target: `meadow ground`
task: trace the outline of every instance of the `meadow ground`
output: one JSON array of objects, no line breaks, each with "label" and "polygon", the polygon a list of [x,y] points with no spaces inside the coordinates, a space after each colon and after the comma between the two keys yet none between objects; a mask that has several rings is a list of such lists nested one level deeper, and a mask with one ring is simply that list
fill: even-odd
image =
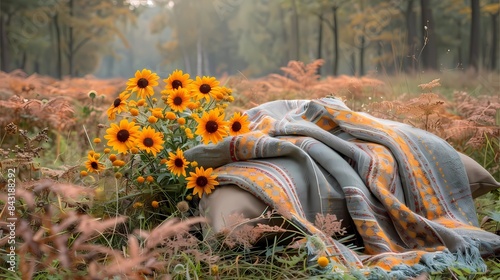
[{"label": "meadow ground", "polygon": [[[108,119],[110,106],[125,88],[126,79],[101,80],[90,77],[59,80],[16,72],[0,74],[0,144],[2,177],[0,202],[2,227],[6,233],[7,218],[17,218],[14,243],[6,236],[1,239],[3,264],[0,277],[6,279],[170,279],[311,279],[312,268],[307,265],[307,254],[300,248],[274,244],[251,250],[247,247],[254,241],[256,232],[245,235],[242,230],[204,240],[200,235],[196,205],[199,199],[185,188],[187,177],[160,177],[165,168],[142,176],[152,166],[166,163],[167,159],[148,155],[143,157],[141,151],[126,155],[113,154],[106,145],[106,131],[112,122]],[[233,90],[222,109],[231,114],[275,99],[308,99],[330,96],[342,98],[351,109],[407,123],[429,131],[445,139],[458,150],[471,156],[500,181],[500,81],[498,73],[473,74],[456,71],[429,73],[357,77],[344,76],[319,78],[315,70],[320,63],[305,65],[299,62],[290,62],[285,75],[273,75],[253,80],[238,76],[221,78],[221,83]],[[160,91],[165,85],[160,81],[155,100],[146,98],[146,105],[133,104],[138,110],[137,120],[145,125],[163,121],[173,130],[183,128],[183,144],[194,145],[185,129],[190,127],[190,116],[186,115],[184,124],[163,116],[153,119],[155,104],[162,104]],[[488,231],[499,233],[500,211],[500,190],[495,190],[475,200],[481,226]],[[500,262],[496,259],[488,259],[488,273],[471,275],[465,270],[455,269],[429,276],[434,279],[497,279],[500,274]],[[15,179],[15,204],[8,199],[9,179]],[[15,252],[15,272],[10,271],[9,254]],[[352,244],[352,236],[340,236],[342,243]],[[141,155],[142,163],[134,162],[134,155]],[[339,222],[330,218],[331,225]],[[278,231],[274,227],[264,231]],[[161,188],[163,182],[170,187]]]}]

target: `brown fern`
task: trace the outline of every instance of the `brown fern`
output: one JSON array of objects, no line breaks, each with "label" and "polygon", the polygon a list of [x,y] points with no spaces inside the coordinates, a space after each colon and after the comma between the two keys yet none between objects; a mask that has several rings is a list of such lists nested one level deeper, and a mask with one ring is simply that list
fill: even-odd
[{"label": "brown fern", "polygon": [[330,236],[336,236],[343,235],[347,232],[346,231],[345,227],[341,227],[342,225],[342,220],[338,221],[336,215],[327,213],[329,214],[324,215],[320,213],[317,213],[315,218],[315,222],[314,223],[316,227],[326,234]]},{"label": "brown fern", "polygon": [[322,60],[316,60],[308,64],[298,61],[290,61],[287,66],[281,68],[283,74],[271,74],[265,77],[251,81],[246,79],[234,79],[231,86],[238,95],[239,102],[236,106],[246,109],[262,103],[279,99],[314,99],[333,95],[348,100],[360,100],[368,96],[381,96],[385,88],[385,84],[381,81],[374,78],[366,77],[352,77],[344,75],[336,77],[329,77],[322,79],[317,73],[318,68],[325,62]]},{"label": "brown fern", "polygon": [[448,105],[445,99],[434,93],[424,93],[417,97],[406,101],[402,100],[375,102],[369,105],[370,113],[378,117],[390,119],[397,121],[406,123],[433,133],[443,137],[446,129],[457,116],[455,116],[447,111]]},{"label": "brown fern", "polygon": [[[150,231],[141,230],[127,237],[126,245],[119,249],[94,242],[107,234],[116,234],[116,228],[128,218],[124,217],[110,217],[106,219],[96,218],[81,212],[78,207],[92,201],[93,191],[84,187],[45,179],[40,181],[34,181],[18,184],[16,191],[16,195],[22,206],[16,209],[18,218],[17,226],[18,244],[16,254],[20,257],[19,268],[24,279],[30,279],[39,271],[62,275],[66,278],[77,279],[101,279],[117,277],[128,279],[142,279],[159,275],[167,276],[170,272],[166,261],[173,255],[165,254],[183,246],[195,247],[197,240],[187,232],[192,224],[203,222],[203,218],[195,218],[185,221],[169,220]],[[7,212],[6,193],[4,190],[0,195],[0,205],[3,209],[0,213],[0,229],[7,231],[7,223],[4,218]],[[59,204],[50,203],[46,198],[55,195],[59,200]],[[7,241],[7,236],[0,240],[2,247]],[[175,243],[183,240],[192,240],[181,245]],[[177,238],[182,234],[188,234],[184,239]],[[205,260],[215,261],[206,254]],[[54,266],[54,261],[58,261],[58,266]],[[84,272],[84,276],[77,276]]]},{"label": "brown fern", "polygon": [[74,110],[65,97],[55,97],[45,102],[37,99],[24,99],[16,95],[7,100],[0,100],[0,107],[4,113],[0,118],[0,125],[4,126],[11,122],[15,123],[19,123],[22,118],[30,122],[32,126],[39,127],[48,126],[56,130],[60,131],[73,125],[75,121],[73,116]]},{"label": "brown fern", "polygon": [[497,119],[500,115],[500,96],[480,96],[475,98],[464,92],[454,92],[454,99],[455,105],[458,114],[462,116],[463,120],[456,120],[451,124],[446,136],[449,139],[458,142],[468,139],[465,145],[469,145],[475,148],[479,148],[483,147],[488,139],[500,137],[500,124]]}]

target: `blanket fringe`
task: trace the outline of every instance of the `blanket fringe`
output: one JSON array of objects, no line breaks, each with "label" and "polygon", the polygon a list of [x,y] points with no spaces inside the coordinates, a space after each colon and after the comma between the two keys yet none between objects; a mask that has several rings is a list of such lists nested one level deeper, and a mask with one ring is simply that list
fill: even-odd
[{"label": "blanket fringe", "polygon": [[[419,264],[411,266],[403,264],[392,267],[391,271],[387,271],[379,267],[371,267],[368,272],[364,269],[353,269],[348,272],[349,279],[365,279],[369,280],[388,279],[410,279],[426,273],[435,274],[442,273],[451,269],[456,268],[469,274],[477,274],[487,272],[487,267],[480,253],[478,246],[478,242],[470,239],[468,241],[469,246],[463,248],[454,253],[447,250],[436,252],[430,252],[422,256]],[[341,273],[337,271],[329,269],[315,271],[320,274],[328,274],[334,279],[339,279],[346,276],[345,272]],[[312,247],[310,245],[308,249],[314,256],[314,250],[311,252]]]},{"label": "blanket fringe", "polygon": [[374,268],[370,271],[370,275],[366,278],[357,278],[361,279],[407,279],[419,276],[424,273],[441,273],[452,268],[456,268],[471,274],[485,273],[487,271],[487,267],[481,255],[476,243],[470,240],[470,246],[464,248],[454,253],[447,250],[425,254],[421,258],[420,263],[413,266],[403,265],[394,266],[391,271],[386,271],[378,267]]}]

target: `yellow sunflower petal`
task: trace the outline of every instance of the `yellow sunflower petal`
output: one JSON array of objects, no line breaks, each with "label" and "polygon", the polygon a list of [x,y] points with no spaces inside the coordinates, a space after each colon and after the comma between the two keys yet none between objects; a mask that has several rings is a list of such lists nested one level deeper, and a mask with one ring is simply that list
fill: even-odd
[{"label": "yellow sunflower petal", "polygon": [[166,102],[173,111],[180,112],[185,111],[188,106],[190,102],[191,97],[190,93],[187,89],[183,88],[182,88],[171,90],[169,94]]},{"label": "yellow sunflower petal", "polygon": [[86,167],[88,172],[93,172],[98,173],[103,170],[105,169],[104,164],[100,163],[94,156],[95,155],[88,155],[88,159],[85,163],[85,167]]},{"label": "yellow sunflower petal", "polygon": [[186,160],[181,149],[177,149],[176,153],[169,152],[169,159],[166,164],[168,168],[174,175],[179,176],[181,175],[185,177],[186,175],[186,169],[190,162]]},{"label": "yellow sunflower petal", "polygon": [[176,70],[172,73],[171,73],[167,79],[163,80],[166,84],[165,89],[168,90],[183,88],[186,88],[193,81],[190,79],[190,75],[186,73],[184,75],[183,71],[179,70]]},{"label": "yellow sunflower petal", "polygon": [[141,131],[137,141],[137,147],[142,150],[146,151],[148,153],[152,153],[154,157],[155,155],[163,149],[163,145],[164,141],[163,142],[162,134],[154,129],[148,126]]},{"label": "yellow sunflower petal", "polygon": [[195,133],[202,136],[203,142],[205,145],[211,142],[215,144],[222,140],[227,134],[226,129],[227,123],[224,119],[224,113],[221,114],[217,108],[208,112],[203,113],[202,117],[197,120],[198,122],[197,128]]},{"label": "yellow sunflower petal", "polygon": [[240,135],[246,133],[250,131],[249,126],[248,116],[246,115],[241,115],[241,113],[239,112],[235,112],[233,116],[228,122],[229,134],[232,136]]},{"label": "yellow sunflower petal", "polygon": [[141,98],[145,98],[154,95],[153,87],[158,85],[158,81],[159,77],[155,72],[154,74],[151,70],[145,69],[141,71],[136,71],[134,78],[130,78],[127,83],[127,88],[125,89],[133,92],[137,92],[137,95]]},{"label": "yellow sunflower petal", "polygon": [[139,135],[139,127],[134,123],[124,119],[120,121],[119,125],[115,123],[112,123],[110,128],[107,129],[104,138],[108,140],[107,145],[111,147],[120,153],[126,154],[131,147],[133,147]]},{"label": "yellow sunflower petal", "polygon": [[191,176],[186,178],[187,182],[187,189],[193,188],[193,195],[199,194],[200,199],[204,193],[210,194],[217,184],[218,185],[220,184],[216,180],[217,175],[212,175],[213,169],[209,168],[205,170],[203,167],[196,167],[195,172],[190,172]]},{"label": "yellow sunflower petal", "polygon": [[204,98],[207,102],[211,99],[215,99],[220,89],[219,85],[219,81],[217,81],[215,77],[202,76],[204,77],[196,77],[196,80],[190,84],[190,88],[194,95],[197,101]]}]

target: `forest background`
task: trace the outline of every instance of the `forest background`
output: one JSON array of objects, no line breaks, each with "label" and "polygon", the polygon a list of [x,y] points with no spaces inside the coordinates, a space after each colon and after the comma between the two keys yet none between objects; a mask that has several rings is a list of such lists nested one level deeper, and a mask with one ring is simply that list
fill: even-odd
[{"label": "forest background", "polygon": [[[125,167],[117,167],[105,151],[102,137],[109,123],[107,112],[137,70],[150,69],[164,79],[177,68],[194,76],[214,76],[233,91],[234,101],[227,111],[241,111],[274,99],[309,99],[330,96],[342,98],[351,109],[402,122],[427,130],[447,140],[454,148],[472,157],[500,182],[500,139],[499,0],[136,0],[0,0],[0,190],[0,230],[7,231],[5,219],[9,205],[5,190],[7,182],[5,169],[13,165],[16,171],[17,263],[20,271],[6,271],[5,258],[0,260],[0,279],[78,279],[123,276],[128,279],[144,279],[144,275],[159,277],[219,279],[236,275],[246,279],[307,279],[312,271],[305,266],[308,257],[293,248],[270,246],[263,251],[251,251],[242,258],[239,251],[226,248],[228,240],[245,236],[237,231],[211,248],[194,235],[180,235],[195,222],[186,219],[197,214],[197,198],[190,197],[181,185],[181,195],[167,195],[160,175],[145,183],[134,177],[139,170],[130,160]],[[500,189],[475,199],[481,228],[500,234]],[[500,261],[487,259],[488,272],[473,276],[467,269],[452,267],[442,273],[431,275],[431,279],[499,279]],[[94,149],[103,152],[101,160],[108,168],[97,175],[83,169]],[[158,242],[143,243],[146,233]],[[1,235],[0,248],[7,244],[8,236]],[[350,244],[350,236],[343,236],[340,241]],[[6,249],[0,249],[1,256],[6,256]],[[332,218],[332,226],[341,224]]]},{"label": "forest background", "polygon": [[320,58],[326,61],[320,69],[321,75],[350,75],[416,73],[427,71],[498,70],[499,61],[498,27],[499,3],[495,0],[391,0],[381,1],[355,0],[351,1],[331,0],[259,0],[253,1],[231,0],[22,0],[1,0],[0,5],[0,70],[6,72],[19,68],[29,74],[35,73],[56,77],[93,75],[100,78],[132,76],[136,69],[149,68],[161,75],[178,68],[194,75],[243,75],[247,78],[255,78],[277,72],[291,60],[308,62]]}]

